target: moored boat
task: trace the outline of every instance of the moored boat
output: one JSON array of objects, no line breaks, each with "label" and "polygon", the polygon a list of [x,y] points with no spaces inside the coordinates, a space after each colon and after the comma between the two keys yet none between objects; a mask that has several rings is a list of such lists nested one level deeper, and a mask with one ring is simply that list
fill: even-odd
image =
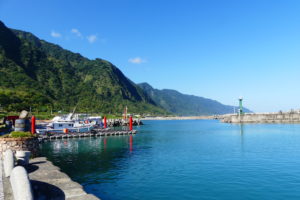
[{"label": "moored boat", "polygon": [[102,120],[101,116],[93,116],[93,117],[86,115],[82,116],[82,114],[78,114],[70,113],[69,115],[61,116],[57,116],[53,118],[51,122],[47,124],[43,124],[39,129],[35,129],[38,134],[54,133],[66,133],[70,132],[75,133],[89,132],[95,128],[100,128],[102,125]]}]

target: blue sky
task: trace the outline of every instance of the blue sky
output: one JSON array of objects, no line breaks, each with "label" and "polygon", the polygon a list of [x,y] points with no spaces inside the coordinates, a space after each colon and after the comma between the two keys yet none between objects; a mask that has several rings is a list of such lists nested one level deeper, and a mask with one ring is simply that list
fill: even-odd
[{"label": "blue sky", "polygon": [[157,89],[175,89],[183,93],[215,99],[225,104],[234,105],[238,103],[237,98],[243,95],[245,106],[257,112],[261,112],[296,109],[300,109],[300,95],[299,91],[300,83],[300,1],[286,0],[279,1],[273,0],[181,0],[123,0],[89,1],[53,0],[49,1],[33,0],[0,0],[0,19],[9,27],[28,31],[33,33],[40,38],[60,45],[64,48],[81,54],[86,57],[93,59],[98,57],[110,61],[122,70],[125,75],[136,83],[147,82]]}]

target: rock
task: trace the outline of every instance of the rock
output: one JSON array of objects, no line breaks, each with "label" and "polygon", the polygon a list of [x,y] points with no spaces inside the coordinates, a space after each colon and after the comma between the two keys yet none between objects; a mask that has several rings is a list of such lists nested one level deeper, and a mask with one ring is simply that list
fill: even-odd
[{"label": "rock", "polygon": [[29,160],[31,153],[30,151],[16,151],[16,158],[18,162],[18,164],[23,165],[28,165],[29,161]]},{"label": "rock", "polygon": [[19,116],[20,119],[24,119],[27,118],[29,113],[27,112],[29,111],[24,110],[22,111],[21,112]]}]

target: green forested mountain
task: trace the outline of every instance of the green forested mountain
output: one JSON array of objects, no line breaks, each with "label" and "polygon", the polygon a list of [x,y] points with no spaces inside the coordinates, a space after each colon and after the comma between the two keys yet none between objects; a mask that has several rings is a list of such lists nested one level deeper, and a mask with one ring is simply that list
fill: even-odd
[{"label": "green forested mountain", "polygon": [[38,111],[60,110],[69,111],[77,105],[77,111],[84,112],[121,113],[126,105],[130,112],[139,113],[165,114],[190,115],[205,115],[230,113],[234,110],[232,106],[226,106],[216,101],[190,95],[185,95],[173,90],[156,90],[146,83],[137,85],[131,81],[116,67],[109,62],[101,59],[90,60],[77,53],[74,53],[64,49],[57,45],[41,40],[32,34],[27,32],[7,28],[0,20],[0,106],[8,111],[17,111],[31,108]]},{"label": "green forested mountain", "polygon": [[78,111],[111,112],[113,113],[122,112],[126,104],[130,112],[164,113],[163,109],[159,108],[139,87],[123,75],[119,69],[107,61],[100,59],[90,60],[77,53],[73,53],[58,46],[47,42],[38,38],[32,34],[27,32],[9,29],[0,20],[0,104],[7,110],[15,111],[31,107],[34,109],[47,110],[52,109],[69,111],[73,107],[77,106]]},{"label": "green forested mountain", "polygon": [[[192,95],[186,95],[179,92],[175,90],[165,89],[161,90],[155,89],[147,83],[142,83],[138,85],[153,99],[156,104],[165,109],[169,112],[178,115],[186,116],[209,115],[220,114],[233,113],[235,107],[231,106],[224,105],[214,100],[209,99]],[[245,108],[244,108],[244,112],[252,112]]]}]

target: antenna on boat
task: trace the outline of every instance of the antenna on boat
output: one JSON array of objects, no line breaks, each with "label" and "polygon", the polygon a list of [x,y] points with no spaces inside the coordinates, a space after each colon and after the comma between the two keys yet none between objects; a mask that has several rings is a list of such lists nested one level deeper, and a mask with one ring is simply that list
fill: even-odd
[{"label": "antenna on boat", "polygon": [[127,112],[128,110],[127,105],[124,110],[124,120],[128,119],[127,118]]},{"label": "antenna on boat", "polygon": [[72,119],[74,114],[75,114],[76,108],[77,110],[77,104],[73,110],[72,115],[71,113],[70,119]]}]

